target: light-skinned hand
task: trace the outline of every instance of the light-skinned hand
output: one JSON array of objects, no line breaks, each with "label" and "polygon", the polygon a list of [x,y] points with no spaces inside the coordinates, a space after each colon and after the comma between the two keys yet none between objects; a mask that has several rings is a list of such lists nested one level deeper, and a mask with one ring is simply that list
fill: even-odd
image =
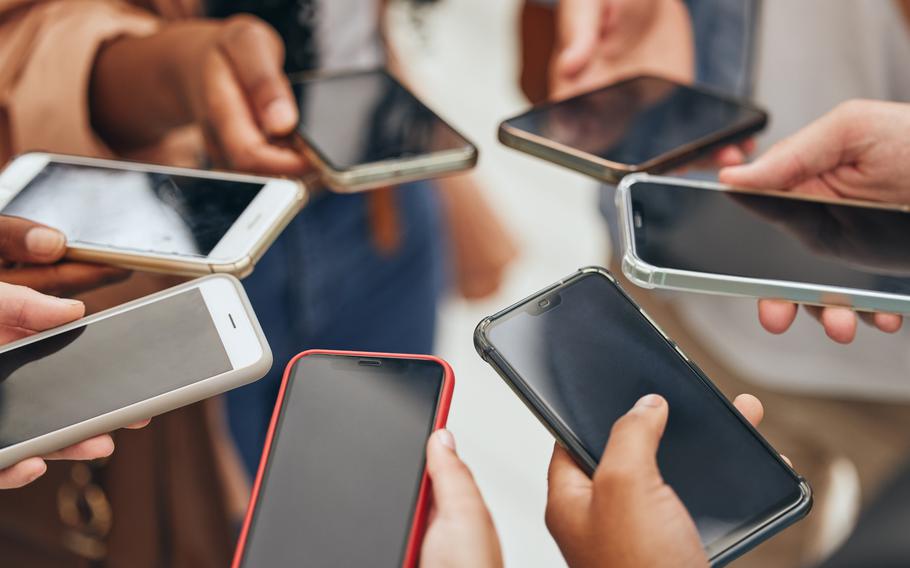
[{"label": "light-skinned hand", "polygon": [[[668,405],[662,397],[652,394],[641,398],[631,410],[614,424],[604,453],[593,478],[589,478],[561,446],[555,446],[548,477],[549,488],[546,515],[546,524],[571,568],[699,568],[708,566],[708,561],[694,522],[675,492],[664,481],[658,468],[657,453],[668,417]],[[763,416],[761,401],[750,395],[740,395],[733,403],[749,422],[757,427]]]},{"label": "light-skinned hand", "polygon": [[[27,336],[71,322],[83,316],[85,309],[83,303],[77,300],[63,299],[47,295],[25,287],[0,282],[0,344],[5,344]],[[35,480],[45,473],[47,467],[44,460],[89,460],[109,456],[114,448],[113,439],[108,435],[102,435],[84,441],[56,452],[44,456],[29,458],[0,471],[0,489],[11,489],[21,487]],[[130,426],[136,428],[144,426],[148,422],[144,422]]]},{"label": "light-skinned hand", "polygon": [[653,74],[686,83],[691,82],[694,74],[694,50],[691,25],[687,9],[680,0],[561,0],[557,6],[556,48],[550,73],[550,90],[553,98],[560,99],[637,74]]},{"label": "light-skinned hand", "polygon": [[45,293],[62,296],[71,296],[122,280],[129,276],[130,271],[113,267],[80,262],[63,261],[66,250],[66,238],[62,233],[52,228],[21,218],[0,215],[0,259],[6,267],[0,269],[0,281],[28,287]]},{"label": "light-skinned hand", "polygon": [[[910,146],[906,134],[910,128],[910,105],[881,101],[853,100],[840,105],[820,119],[775,145],[751,164],[721,169],[720,179],[723,183],[748,188],[792,191],[812,195],[905,204],[910,204]],[[823,325],[828,336],[839,343],[849,343],[855,338],[857,324],[857,315],[846,307],[813,308],[809,310]],[[759,319],[764,328],[772,333],[782,333],[790,327],[798,312],[794,303],[771,299],[759,300]],[[894,313],[861,314],[862,319],[888,333],[900,330],[902,318]]]},{"label": "light-skinned hand", "polygon": [[502,558],[499,541],[493,521],[470,471],[456,454],[454,438],[446,429],[433,433],[427,445],[427,469],[432,485],[432,504],[427,531],[422,546],[420,564],[421,568],[502,568]]}]

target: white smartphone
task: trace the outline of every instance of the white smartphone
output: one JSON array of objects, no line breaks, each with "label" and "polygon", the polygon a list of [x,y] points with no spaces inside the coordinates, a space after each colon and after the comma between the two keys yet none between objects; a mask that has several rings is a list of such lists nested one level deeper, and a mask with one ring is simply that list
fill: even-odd
[{"label": "white smartphone", "polygon": [[221,272],[243,277],[251,272],[255,263],[303,205],[306,194],[303,184],[292,180],[41,153],[19,155],[0,175],[0,213],[30,219],[59,229],[67,235],[70,259],[115,265],[135,269],[190,276]]},{"label": "white smartphone", "polygon": [[80,441],[201,400],[263,377],[272,365],[271,351],[239,281],[230,275],[211,275],[0,347],[0,470],[30,456],[43,455]]},{"label": "white smartphone", "polygon": [[742,190],[712,183],[638,174],[624,178],[616,195],[624,244],[622,264],[625,276],[640,286],[763,298],[774,298],[809,304],[845,306],[862,311],[910,313],[910,252],[905,245],[910,241],[910,211],[908,207],[778,192]]}]

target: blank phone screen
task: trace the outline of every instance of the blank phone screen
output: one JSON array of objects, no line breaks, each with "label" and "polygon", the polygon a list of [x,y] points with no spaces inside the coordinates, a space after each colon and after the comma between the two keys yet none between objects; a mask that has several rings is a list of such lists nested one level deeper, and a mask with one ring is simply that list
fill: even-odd
[{"label": "blank phone screen", "polygon": [[50,162],[0,213],[25,218],[57,228],[65,234],[70,242],[117,248],[126,251],[152,252],[162,254],[203,257],[209,254],[262,189],[263,184],[175,175],[55,162]]},{"label": "blank phone screen", "polygon": [[669,420],[658,453],[659,466],[666,482],[674,489],[692,515],[706,548],[796,503],[801,496],[798,480],[762,443],[700,377],[613,283],[600,274],[587,274],[573,280],[545,298],[549,308],[542,312],[538,307],[541,297],[494,322],[488,333],[492,346],[528,387],[573,432],[591,459],[599,462],[614,422],[629,410],[640,397],[650,393],[660,393],[669,403]]},{"label": "blank phone screen", "polygon": [[910,239],[910,214],[899,211],[793,199],[771,195],[737,193],[645,182],[633,184],[631,193],[636,254],[647,263],[659,267],[715,274],[841,287],[904,295],[910,295],[910,253],[906,246]]},{"label": "blank phone screen", "polygon": [[[433,427],[443,378],[443,367],[431,361],[325,355],[309,355],[300,359],[292,370],[249,533],[243,562],[244,566],[306,566],[311,568],[349,566],[400,567],[410,532],[425,461],[425,445]],[[380,361],[382,366],[369,366],[361,361]]]},{"label": "blank phone screen", "polygon": [[201,293],[197,288],[46,338],[0,354],[0,449],[55,431],[229,371],[232,366]]},{"label": "blank phone screen", "polygon": [[345,170],[364,164],[417,157],[444,151],[470,148],[470,143],[458,134],[384,70],[370,70],[362,72],[301,80],[292,84],[300,109],[299,133],[312,149],[318,153],[327,164],[336,170]]},{"label": "blank phone screen", "polygon": [[512,127],[615,163],[634,165],[644,164],[669,152],[712,135],[758,123],[764,119],[761,111],[710,93],[654,77],[638,77],[561,101],[545,104],[507,122]]}]

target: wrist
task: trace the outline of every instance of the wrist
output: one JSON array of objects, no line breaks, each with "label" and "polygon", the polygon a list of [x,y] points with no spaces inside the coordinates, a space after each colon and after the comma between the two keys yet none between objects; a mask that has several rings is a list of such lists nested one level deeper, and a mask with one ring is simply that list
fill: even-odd
[{"label": "wrist", "polygon": [[172,23],[149,37],[121,36],[103,44],[99,50],[92,71],[89,93],[89,103],[92,126],[98,135],[115,150],[125,150],[143,147],[159,141],[172,130],[192,122],[194,117],[191,93],[201,71],[199,67],[200,58],[195,56],[200,46],[210,38],[208,31],[214,26],[210,22],[198,23]]}]

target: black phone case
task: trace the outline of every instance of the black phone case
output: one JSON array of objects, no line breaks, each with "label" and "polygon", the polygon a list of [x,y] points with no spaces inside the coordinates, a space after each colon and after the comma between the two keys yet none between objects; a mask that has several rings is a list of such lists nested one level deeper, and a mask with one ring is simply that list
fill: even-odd
[{"label": "black phone case", "polygon": [[[552,285],[529,296],[507,308],[483,319],[475,329],[474,338],[475,348],[482,359],[488,363],[555,438],[557,442],[566,449],[584,471],[591,477],[598,464],[590,457],[578,438],[528,386],[522,378],[494,348],[488,338],[487,331],[493,323],[543,296],[548,295],[579,278],[593,273],[601,275],[611,282],[627,301],[631,303],[677,354],[683,359],[698,378],[731,409],[744,425],[766,448],[771,454],[792,471],[790,467],[752,425],[736,411],[732,404],[707,377],[636,303],[622,288],[608,270],[598,267],[586,267]],[[808,482],[793,471],[799,481],[802,497],[800,501],[754,527],[742,538],[724,549],[711,553],[710,560],[712,566],[724,566],[807,515],[812,506],[812,492]]]}]

